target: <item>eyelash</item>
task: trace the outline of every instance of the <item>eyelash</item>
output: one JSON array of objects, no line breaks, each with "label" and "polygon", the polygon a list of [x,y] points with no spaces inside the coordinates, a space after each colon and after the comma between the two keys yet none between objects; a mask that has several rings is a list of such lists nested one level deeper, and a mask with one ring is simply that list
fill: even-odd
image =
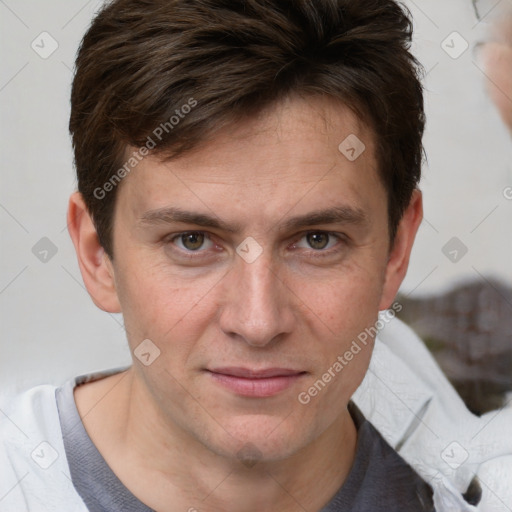
[{"label": "eyelash", "polygon": [[[326,234],[330,237],[338,239],[339,243],[327,250],[319,250],[311,249],[309,250],[311,258],[325,258],[339,252],[340,248],[340,243],[346,243],[346,238],[339,234],[321,230],[313,230],[302,233],[298,241],[311,234]],[[174,245],[174,241],[184,235],[191,234],[202,234],[206,236],[204,237],[214,243],[210,236],[207,232],[203,231],[192,230],[178,233],[168,236],[164,241],[166,245]],[[203,253],[207,250],[187,251],[180,248],[177,248],[181,256],[191,260],[204,257]]]}]

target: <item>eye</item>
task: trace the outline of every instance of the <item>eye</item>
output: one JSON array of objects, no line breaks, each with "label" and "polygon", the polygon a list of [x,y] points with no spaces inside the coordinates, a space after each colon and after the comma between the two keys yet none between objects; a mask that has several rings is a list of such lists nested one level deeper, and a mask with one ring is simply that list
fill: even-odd
[{"label": "eye", "polygon": [[[322,231],[317,231],[313,232],[309,232],[304,235],[300,240],[305,240],[309,247],[317,251],[321,251],[325,252],[335,246],[340,239],[339,237],[331,233]],[[302,246],[300,242],[294,245],[297,247],[308,248],[303,245]]]},{"label": "eye", "polygon": [[[196,231],[181,233],[172,237],[168,242],[174,243],[181,249],[190,252],[203,252],[198,249],[202,248],[205,250],[213,247],[213,243],[204,232]],[[206,241],[209,245],[208,244],[205,248],[204,245]]]}]

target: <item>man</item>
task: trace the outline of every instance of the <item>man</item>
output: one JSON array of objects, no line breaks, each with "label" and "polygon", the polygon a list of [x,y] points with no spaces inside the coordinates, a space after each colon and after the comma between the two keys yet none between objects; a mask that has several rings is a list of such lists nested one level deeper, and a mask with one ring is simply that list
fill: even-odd
[{"label": "man", "polygon": [[405,12],[392,0],[350,2],[341,0],[289,1],[117,0],[104,7],[83,39],[76,63],[70,122],[79,187],[69,200],[68,223],[84,282],[96,306],[107,312],[122,312],[134,365],[74,379],[59,388],[37,387],[1,408],[10,422],[3,425],[3,479],[11,484],[0,502],[1,510],[257,511],[434,510],[432,490],[384,440],[350,400],[368,368],[380,312],[393,307],[393,299],[405,275],[414,238],[423,214],[419,183],[424,122],[422,93],[415,59],[410,55],[411,24]]}]

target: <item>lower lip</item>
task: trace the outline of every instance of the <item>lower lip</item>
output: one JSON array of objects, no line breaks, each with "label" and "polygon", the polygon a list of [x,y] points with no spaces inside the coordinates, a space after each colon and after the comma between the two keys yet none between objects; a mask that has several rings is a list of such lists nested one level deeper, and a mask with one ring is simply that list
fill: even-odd
[{"label": "lower lip", "polygon": [[224,387],[240,395],[250,397],[256,397],[260,398],[273,396],[287,389],[297,382],[304,374],[297,374],[286,376],[280,376],[264,378],[245,378],[222,374],[209,372],[213,379]]}]

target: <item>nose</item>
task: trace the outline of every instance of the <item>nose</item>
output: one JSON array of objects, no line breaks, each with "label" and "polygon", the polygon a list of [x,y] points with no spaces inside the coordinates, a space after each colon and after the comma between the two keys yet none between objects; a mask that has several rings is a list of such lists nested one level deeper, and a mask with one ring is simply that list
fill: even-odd
[{"label": "nose", "polygon": [[294,295],[284,281],[284,277],[277,267],[271,265],[271,260],[262,254],[256,261],[249,263],[240,258],[235,262],[231,270],[223,281],[223,297],[219,321],[221,330],[231,337],[239,338],[249,345],[255,347],[264,347],[276,342],[284,336],[292,331],[295,321],[293,310]]}]

